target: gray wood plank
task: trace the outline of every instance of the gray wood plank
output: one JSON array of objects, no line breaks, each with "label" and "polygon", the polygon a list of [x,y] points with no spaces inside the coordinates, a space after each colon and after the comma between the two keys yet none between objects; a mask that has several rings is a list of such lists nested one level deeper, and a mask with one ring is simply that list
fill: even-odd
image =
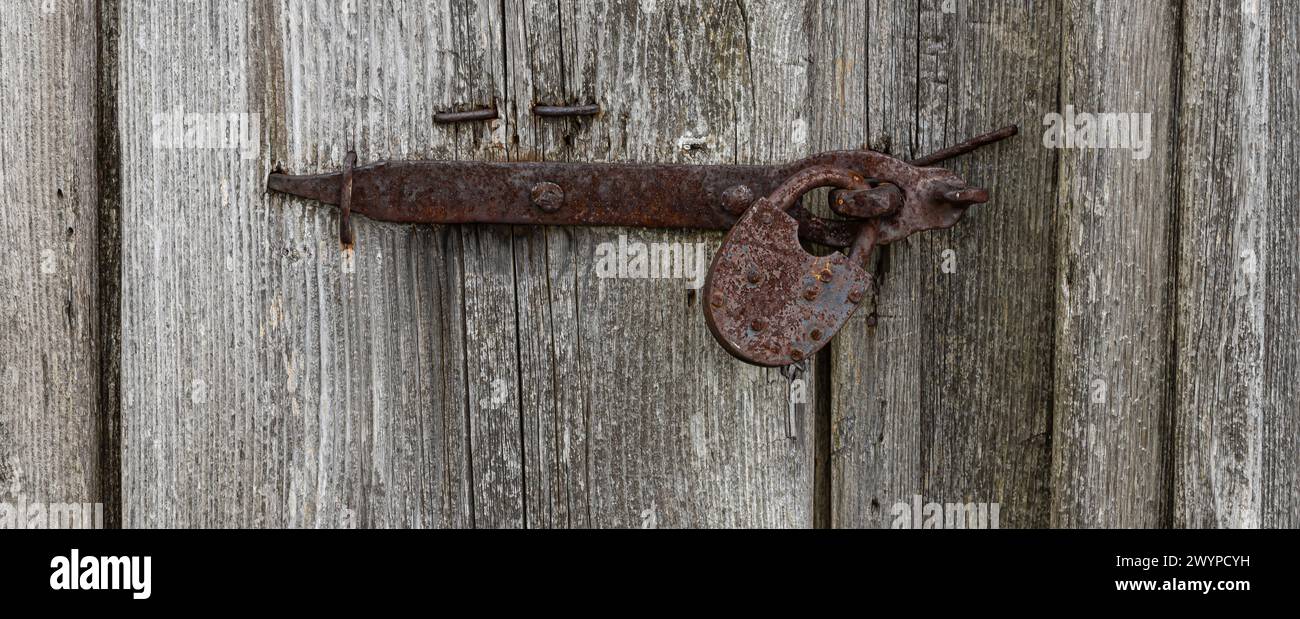
[{"label": "gray wood plank", "polygon": [[1265,333],[1263,451],[1262,526],[1273,528],[1300,528],[1300,383],[1295,378],[1300,375],[1300,303],[1296,302],[1300,284],[1300,211],[1296,207],[1295,196],[1300,195],[1300,143],[1295,129],[1300,124],[1300,66],[1300,11],[1275,4],[1270,14],[1270,83],[1283,86],[1274,88],[1270,96],[1271,182],[1269,194],[1269,226],[1266,253]]},{"label": "gray wood plank", "polygon": [[1052,525],[1060,527],[1161,527],[1169,519],[1169,440],[1172,408],[1173,262],[1175,203],[1173,168],[1176,133],[1176,57],[1168,51],[1178,47],[1177,7],[1159,3],[1102,4],[1081,0],[1066,3],[1060,113],[1115,114],[1147,114],[1150,120],[1149,151],[1122,149],[1067,148],[1060,150],[1060,185],[1056,222],[1056,336],[1052,452]]},{"label": "gray wood plank", "polygon": [[95,3],[88,0],[61,0],[46,2],[8,2],[0,6],[0,126],[0,226],[10,237],[0,250],[0,391],[0,501],[6,508],[0,518],[13,519],[20,504],[41,504],[44,518],[29,513],[30,522],[10,521],[10,526],[93,526],[100,523],[77,521],[51,514],[44,504],[110,503],[114,473],[104,468],[100,428],[105,414],[99,406],[98,202],[95,131],[97,46]]},{"label": "gray wood plank", "polygon": [[[814,424],[810,405],[799,419],[794,440],[786,437],[785,414],[790,387],[777,371],[752,368],[731,359],[714,342],[703,322],[698,295],[676,279],[600,279],[593,268],[601,244],[619,242],[704,244],[709,258],[721,239],[719,234],[618,229],[521,230],[514,239],[520,310],[520,360],[529,526],[668,527],[715,526],[812,526]],[[588,161],[766,162],[793,159],[809,152],[807,99],[808,43],[800,3],[663,3],[566,1],[558,3],[507,2],[506,43],[510,60],[511,118],[519,129],[513,158]],[[603,114],[587,120],[539,120],[528,113],[532,103],[600,103]]]},{"label": "gray wood plank", "polygon": [[1294,63],[1294,58],[1270,57],[1270,11],[1288,11],[1289,7],[1264,2],[1225,1],[1184,3],[1179,131],[1179,220],[1177,326],[1177,392],[1175,426],[1174,527],[1256,527],[1262,524],[1264,418],[1269,401],[1266,354],[1267,340],[1285,334],[1267,332],[1269,298],[1294,300],[1294,290],[1269,292],[1271,226],[1269,113],[1274,87],[1269,79],[1271,63]]},{"label": "gray wood plank", "polygon": [[[957,2],[954,13],[943,12],[944,3],[874,2],[867,7],[867,56],[864,60],[868,111],[866,133],[872,146],[904,158],[915,156],[1005,124],[1018,123],[1026,135],[949,165],[971,183],[992,188],[993,202],[975,209],[953,230],[922,234],[883,251],[876,262],[876,298],[841,333],[834,344],[832,461],[834,526],[886,527],[905,523],[915,494],[927,502],[999,503],[999,526],[1046,526],[1049,521],[1049,496],[1053,286],[1053,215],[1056,155],[1042,146],[1037,134],[1044,111],[1055,106],[1059,74],[1060,6],[1050,3]],[[956,270],[945,273],[945,258]]]},{"label": "gray wood plank", "polygon": [[[810,84],[811,120],[810,137],[816,151],[859,148],[867,146],[868,80],[866,76],[869,41],[867,35],[868,14],[859,0],[836,0],[813,3],[808,17],[812,31]],[[832,344],[819,354],[821,389],[816,460],[817,528],[834,527],[835,499],[855,504],[860,486],[841,486],[837,481],[842,472],[838,469],[840,453],[834,451],[833,439],[840,417],[834,409],[837,404],[842,406],[833,365],[838,355],[836,345]],[[805,207],[821,216],[830,216],[823,193],[819,192],[805,202]],[[847,334],[836,337],[854,337]]]},{"label": "gray wood plank", "polygon": [[1300,347],[1300,325],[1295,306],[1296,273],[1300,266],[1293,195],[1297,176],[1296,147],[1292,130],[1297,118],[1295,36],[1300,26],[1289,6],[1267,2],[1201,4],[1184,8],[1184,66],[1183,79],[1180,165],[1182,210],[1179,262],[1178,403],[1176,426],[1175,526],[1196,527],[1295,527],[1300,494],[1300,467],[1296,459],[1300,421],[1300,396],[1294,383]]},{"label": "gray wood plank", "polygon": [[[499,126],[434,126],[434,111],[488,101],[500,91],[499,43],[490,33],[495,3],[436,3],[399,12],[359,11],[356,4],[295,1],[276,3],[199,2],[186,5],[125,3],[122,9],[120,114],[123,140],[123,379],[124,505],[126,526],[271,526],[322,527],[471,526],[477,486],[495,480],[472,480],[468,400],[477,394],[467,384],[465,287],[474,283],[459,231],[445,228],[397,226],[356,219],[356,255],[340,249],[335,210],[264,193],[265,176],[274,166],[301,173],[338,168],[350,147],[362,160],[472,157],[501,148]],[[250,160],[231,149],[160,148],[150,138],[159,114],[179,109],[187,113],[236,113],[259,121]]]},{"label": "gray wood plank", "polygon": [[[526,527],[525,475],[520,407],[522,398],[518,351],[520,322],[517,294],[518,280],[512,249],[513,231],[507,226],[468,226],[459,228],[464,241],[467,408],[471,432],[469,455],[473,472],[476,527]],[[504,30],[503,4],[494,1],[469,28],[492,48],[491,69],[493,77],[492,101],[499,106],[501,118],[491,124],[491,142],[462,156],[469,160],[505,160],[518,132],[508,110],[514,105],[508,87],[513,77],[508,70],[507,46],[502,38]]]}]

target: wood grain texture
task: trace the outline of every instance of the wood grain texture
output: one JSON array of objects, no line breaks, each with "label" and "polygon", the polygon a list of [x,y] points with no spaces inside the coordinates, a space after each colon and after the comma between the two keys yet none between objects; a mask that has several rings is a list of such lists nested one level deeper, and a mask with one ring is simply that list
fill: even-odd
[{"label": "wood grain texture", "polygon": [[[518,290],[522,414],[529,526],[662,527],[733,526],[812,526],[813,422],[810,406],[798,421],[795,439],[786,438],[785,414],[790,387],[777,371],[749,367],[730,358],[717,346],[703,323],[698,294],[679,279],[603,279],[594,269],[601,243],[679,243],[692,250],[703,243],[709,259],[720,240],[719,234],[612,229],[518,230],[513,241]],[[807,39],[798,3],[600,2],[568,0],[560,3],[508,2],[506,26],[512,125],[519,128],[511,158],[584,161],[779,162],[807,154]],[[603,112],[596,119],[539,119],[528,112],[532,103],[600,103]]]},{"label": "wood grain texture", "polygon": [[1189,4],[1185,6],[1180,168],[1182,209],[1180,220],[1177,413],[1176,424],[1175,527],[1295,527],[1300,494],[1300,463],[1297,459],[1300,398],[1295,382],[1300,353],[1300,326],[1296,306],[1296,273],[1300,266],[1294,198],[1298,173],[1294,129],[1297,119],[1295,38],[1300,25],[1290,4],[1265,2]]},{"label": "wood grain texture", "polygon": [[95,100],[97,53],[95,3],[88,0],[62,0],[47,2],[10,2],[0,5],[0,115],[0,226],[10,237],[0,250],[0,421],[0,501],[12,507],[22,503],[106,503],[103,489],[113,475],[101,463],[99,372],[98,244]]},{"label": "wood grain texture", "polygon": [[1300,143],[1296,129],[1300,124],[1300,65],[1300,12],[1289,6],[1283,11],[1275,4],[1270,14],[1270,83],[1285,86],[1273,89],[1269,104],[1270,168],[1271,176],[1266,254],[1265,339],[1262,480],[1263,511],[1260,525],[1271,528],[1300,528],[1300,380],[1300,292],[1300,214],[1295,198],[1300,192]]},{"label": "wood grain texture", "polygon": [[1270,58],[1270,12],[1291,10],[1266,2],[1221,1],[1184,3],[1179,135],[1179,217],[1174,502],[1174,527],[1259,527],[1262,523],[1264,414],[1271,394],[1266,393],[1266,345],[1273,336],[1267,330],[1269,298],[1286,294],[1293,305],[1295,290],[1269,292],[1271,222],[1269,113],[1273,84],[1269,79],[1272,61],[1294,63],[1294,59]]},{"label": "wood grain texture", "polygon": [[[96,158],[120,153],[122,502],[126,527],[891,527],[896,502],[1000,502],[1000,526],[1300,527],[1300,342],[1297,138],[1297,11],[1268,0],[1157,3],[948,1],[461,0],[391,5],[303,0],[168,3],[65,1],[0,6],[0,75],[7,84],[0,159],[28,164],[0,166],[1,224],[20,236],[3,250],[0,338],[0,500],[97,501],[115,485],[113,425],[100,401],[117,397],[100,372],[117,354],[101,299],[116,294],[95,263],[112,252],[118,178]],[[264,192],[267,172],[337,170],[349,148],[364,162],[388,159],[775,162],[864,143],[907,159],[1013,122],[1022,136],[946,165],[994,195],[954,229],[924,233],[879,253],[874,296],[805,375],[807,405],[787,438],[788,379],[730,359],[704,327],[698,294],[681,279],[602,279],[595,266],[608,243],[668,243],[712,256],[722,235],[704,232],[491,226],[402,226],[355,219],[356,253],[340,248],[335,209]],[[1119,150],[1053,150],[1042,145],[1043,116],[1071,104],[1079,111],[1152,113],[1151,158]],[[245,148],[211,147],[164,131],[175,114],[252,123]],[[601,104],[596,118],[540,119],[529,110],[533,104]],[[497,121],[438,125],[433,113],[493,105],[502,113]]]},{"label": "wood grain texture", "polygon": [[[843,527],[887,527],[894,523],[893,506],[920,494],[926,502],[1000,502],[1000,526],[1046,526],[1049,521],[1049,495],[1053,279],[1052,256],[1055,154],[1043,148],[1034,134],[1045,112],[1055,106],[1059,74],[1060,8],[1056,3],[956,2],[872,2],[867,9],[867,135],[872,146],[910,158],[1008,123],[1020,124],[1027,135],[949,165],[972,184],[993,188],[991,204],[974,208],[954,230],[925,233],[889,248],[877,258],[875,308],[865,308],[834,341],[833,387],[833,524]],[[945,258],[955,260],[955,272],[943,272]]]},{"label": "wood grain texture", "polygon": [[1150,115],[1149,151],[1129,149],[1066,148],[1059,151],[1060,189],[1057,214],[1055,391],[1054,400],[1052,525],[1060,527],[1161,527],[1169,521],[1169,439],[1172,408],[1173,260],[1175,204],[1174,177],[1177,57],[1169,52],[1178,48],[1177,7],[1166,3],[1107,3],[1079,0],[1065,3],[1060,114],[1070,105],[1077,113]]},{"label": "wood grain texture", "polygon": [[[468,384],[466,286],[476,285],[459,230],[355,221],[358,250],[352,259],[339,247],[336,211],[264,193],[265,176],[274,166],[301,173],[338,168],[350,147],[365,161],[407,158],[476,158],[503,148],[489,126],[434,126],[430,117],[439,109],[477,105],[499,92],[500,48],[490,29],[495,2],[438,4],[398,12],[360,11],[355,3],[279,2],[273,3],[198,2],[187,5],[125,3],[122,14],[120,111],[123,141],[123,377],[124,505],[126,526],[206,526],[373,527],[474,525],[477,493],[471,467],[467,401],[479,393]],[[260,124],[251,160],[230,149],[160,148],[150,139],[159,115],[179,108],[188,113],[255,115]]]},{"label": "wood grain texture", "polygon": [[[812,33],[809,97],[811,104],[811,137],[815,151],[860,148],[867,145],[867,50],[869,43],[867,35],[868,16],[859,0],[811,3],[808,19]],[[819,393],[818,440],[816,455],[816,480],[817,528],[834,527],[837,497],[852,495],[864,488],[840,486],[836,465],[839,454],[834,451],[834,427],[840,418],[834,409],[839,392],[835,387],[834,361],[840,354],[833,343],[818,354],[823,387]],[[805,200],[805,206],[820,216],[831,216],[824,197],[820,194]]]},{"label": "wood grain texture", "polygon": [[[788,14],[770,7],[761,23],[749,25],[743,7],[600,5],[528,5],[504,23],[495,3],[430,8],[417,13],[354,12],[307,1],[231,10],[208,4],[183,14],[160,7],[123,8],[123,191],[125,230],[124,343],[126,509],[128,526],[643,526],[647,508],[661,525],[806,526],[811,523],[811,416],[805,416],[797,440],[785,438],[786,381],[777,372],[740,366],[716,348],[699,315],[698,300],[677,281],[599,280],[591,269],[595,247],[619,232],[514,230],[491,226],[439,229],[357,222],[358,251],[352,263],[338,250],[333,211],[261,193],[266,171],[335,169],[351,146],[362,159],[572,157],[625,160],[773,161],[805,154],[806,142],[776,140],[772,132],[799,137],[803,90],[756,91],[754,80],[801,84],[806,40]],[[179,107],[186,112],[258,114],[262,122],[257,158],[246,161],[230,150],[156,148],[148,138],[157,113]],[[528,116],[529,103],[550,93],[594,91],[595,84],[621,86],[603,91],[608,133],[567,141]],[[506,117],[487,126],[432,126],[434,110],[480,106],[495,99]],[[579,16],[624,18],[619,32],[572,28],[569,55],[547,47],[546,25],[581,23]],[[717,244],[717,234],[632,233],[638,240]],[[710,43],[687,46],[642,34],[643,27]],[[767,56],[751,61],[747,36],[760,37]],[[513,76],[500,75],[510,48]],[[660,105],[666,92],[683,106]],[[677,68],[700,72],[684,82]],[[575,81],[545,84],[550,74]],[[217,11],[232,20],[203,20]],[[607,45],[622,55],[610,63]]]}]

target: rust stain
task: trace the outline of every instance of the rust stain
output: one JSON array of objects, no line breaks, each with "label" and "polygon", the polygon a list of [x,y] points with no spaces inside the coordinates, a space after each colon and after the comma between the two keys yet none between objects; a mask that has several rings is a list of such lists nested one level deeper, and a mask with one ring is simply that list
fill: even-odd
[{"label": "rust stain", "polygon": [[[729,231],[706,277],[704,313],[710,330],[727,351],[744,362],[779,367],[807,359],[828,343],[863,301],[873,279],[865,268],[874,249],[924,230],[950,227],[960,220],[969,206],[989,200],[988,190],[968,187],[960,176],[932,165],[1016,134],[1014,125],[978,137],[908,163],[871,150],[827,152],[785,165],[719,165],[433,161],[383,162],[356,168],[356,153],[349,152],[340,173],[300,176],[274,172],[268,178],[268,189],[340,206],[340,241],[346,249],[354,246],[351,217],[354,212],[379,221],[440,224],[473,223],[687,228]],[[830,207],[842,220],[812,216],[799,201],[807,192],[820,187],[832,187]],[[544,110],[541,105],[533,111],[547,116],[598,113],[596,105]],[[801,240],[845,250],[820,258],[803,251]]]}]

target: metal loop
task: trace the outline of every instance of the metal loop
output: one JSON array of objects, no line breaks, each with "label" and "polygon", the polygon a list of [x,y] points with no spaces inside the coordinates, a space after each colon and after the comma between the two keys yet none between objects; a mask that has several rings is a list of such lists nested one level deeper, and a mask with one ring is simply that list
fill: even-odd
[{"label": "metal loop", "polygon": [[543,117],[589,116],[597,115],[600,111],[600,107],[597,103],[587,105],[560,106],[552,105],[535,105],[532,110],[535,115]]},{"label": "metal loop", "polygon": [[499,118],[498,109],[494,106],[484,108],[462,111],[446,111],[434,113],[433,121],[440,124],[447,124],[472,121],[491,120]]},{"label": "metal loop", "polygon": [[830,186],[846,189],[864,189],[869,187],[862,175],[852,170],[831,166],[813,166],[799,171],[790,177],[772,193],[769,199],[778,209],[788,212],[795,203],[806,193],[816,188]]}]

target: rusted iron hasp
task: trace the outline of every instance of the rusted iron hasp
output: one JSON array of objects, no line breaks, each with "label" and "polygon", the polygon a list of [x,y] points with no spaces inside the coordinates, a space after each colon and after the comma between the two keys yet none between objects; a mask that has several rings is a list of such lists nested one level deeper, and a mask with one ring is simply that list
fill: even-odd
[{"label": "rusted iron hasp", "polygon": [[[728,230],[722,246],[714,258],[705,285],[705,319],[714,335],[729,353],[752,364],[778,366],[801,362],[825,345],[861,303],[871,283],[866,267],[873,248],[924,230],[954,225],[970,205],[988,201],[988,191],[969,187],[953,172],[928,166],[1016,134],[1013,125],[907,163],[870,150],[828,152],[783,165],[717,165],[429,161],[383,162],[355,168],[355,155],[350,152],[342,172],[305,176],[270,174],[268,189],[340,206],[340,237],[345,245],[352,245],[351,216],[355,212],[374,220],[403,223],[621,226]],[[818,187],[832,187],[828,205],[841,219],[814,217],[800,205],[800,197]],[[800,239],[850,251],[817,258],[803,250]]]}]

